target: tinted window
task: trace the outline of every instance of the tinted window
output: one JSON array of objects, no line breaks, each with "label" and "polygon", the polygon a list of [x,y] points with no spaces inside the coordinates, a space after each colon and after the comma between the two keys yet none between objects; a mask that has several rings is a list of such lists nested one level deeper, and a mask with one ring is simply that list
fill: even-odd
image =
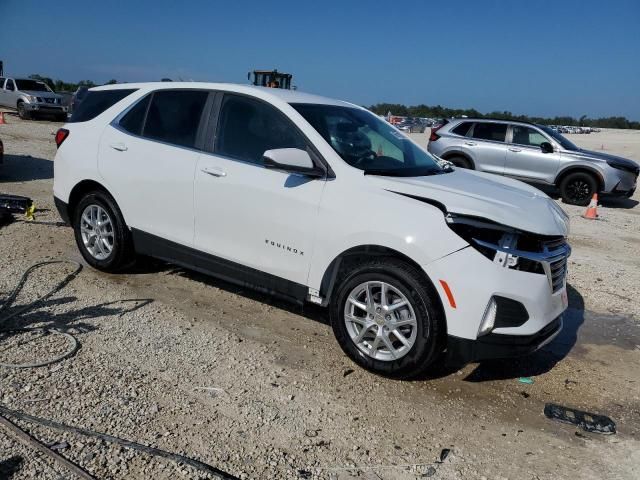
[{"label": "tinted window", "polygon": [[145,137],[185,147],[195,147],[195,143],[200,120],[208,94],[206,91],[186,90],[161,90],[155,92],[152,96],[143,133]]},{"label": "tinted window", "polygon": [[472,124],[471,122],[464,122],[453,129],[452,128],[452,133],[463,136],[466,136]]},{"label": "tinted window", "polygon": [[5,89],[8,90],[15,91],[15,85],[13,80],[12,79],[8,79],[6,82]]},{"label": "tinted window", "polygon": [[262,164],[262,156],[266,150],[282,148],[295,148],[306,149],[306,143],[303,137],[286,117],[272,106],[249,98],[235,95],[225,95],[220,113],[219,128],[219,133],[217,137],[216,152],[231,157],[258,164]]},{"label": "tinted window", "polygon": [[504,142],[505,140],[507,128],[507,124],[491,123],[486,123],[476,123],[474,128],[473,135],[474,138],[487,140]]},{"label": "tinted window", "polygon": [[534,146],[540,146],[544,142],[548,142],[548,139],[544,137],[541,133],[534,129],[529,127],[524,126],[520,126],[512,125],[513,136],[512,143],[516,144]]},{"label": "tinted window", "polygon": [[122,128],[131,133],[137,135],[141,135],[143,123],[144,121],[151,95],[148,95],[132,107],[122,118],[119,123]]},{"label": "tinted window", "polygon": [[96,117],[112,106],[116,103],[137,90],[134,89],[119,89],[115,90],[89,91],[86,96],[74,111],[69,122],[81,122],[88,121]]},{"label": "tinted window", "polygon": [[5,78],[1,77],[0,78],[0,88],[3,88],[4,86]]}]

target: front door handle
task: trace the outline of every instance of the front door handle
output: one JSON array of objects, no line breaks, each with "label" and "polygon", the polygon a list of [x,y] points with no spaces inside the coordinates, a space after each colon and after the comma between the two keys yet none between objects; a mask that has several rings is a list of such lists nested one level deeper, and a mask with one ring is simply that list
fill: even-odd
[{"label": "front door handle", "polygon": [[124,143],[118,142],[120,143],[114,143],[109,146],[115,150],[123,152],[123,151],[127,151],[128,148],[127,147]]},{"label": "front door handle", "polygon": [[224,177],[226,176],[226,172],[225,172],[221,169],[217,167],[205,167],[201,169],[202,172],[216,177]]},{"label": "front door handle", "polygon": [[509,148],[509,151],[514,152],[519,152],[522,150],[519,148]]},{"label": "front door handle", "polygon": [[474,146],[477,144],[474,142],[465,142],[466,145],[470,146]]}]

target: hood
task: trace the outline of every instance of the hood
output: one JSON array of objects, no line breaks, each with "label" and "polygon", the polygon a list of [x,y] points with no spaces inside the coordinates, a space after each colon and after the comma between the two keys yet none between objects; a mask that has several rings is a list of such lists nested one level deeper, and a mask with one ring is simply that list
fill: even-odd
[{"label": "hood", "polygon": [[601,152],[580,149],[576,151],[562,151],[563,155],[580,158],[580,159],[600,161],[612,161],[618,164],[625,166],[629,169],[636,169],[640,166],[634,161],[621,157]]},{"label": "hood", "polygon": [[21,93],[23,93],[34,96],[44,98],[62,98],[60,95],[52,92],[35,91],[31,91],[27,90],[25,91],[21,91]]},{"label": "hood", "polygon": [[518,181],[495,175],[459,169],[452,172],[439,175],[419,177],[367,177],[378,180],[385,190],[442,204],[449,213],[479,217],[507,226],[531,233],[554,236],[558,235],[567,236],[569,228],[568,216],[556,203],[540,190]]}]

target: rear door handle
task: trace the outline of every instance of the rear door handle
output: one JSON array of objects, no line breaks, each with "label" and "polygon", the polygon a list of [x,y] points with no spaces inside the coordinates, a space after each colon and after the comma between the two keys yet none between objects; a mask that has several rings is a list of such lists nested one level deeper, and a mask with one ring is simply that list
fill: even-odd
[{"label": "rear door handle", "polygon": [[519,152],[522,150],[519,148],[509,148],[509,151],[514,152]]},{"label": "rear door handle", "polygon": [[202,172],[212,176],[219,177],[224,177],[228,174],[221,169],[217,167],[203,167],[201,170]]},{"label": "rear door handle", "polygon": [[128,148],[127,147],[124,143],[112,143],[114,144],[110,144],[110,147],[118,151],[124,152],[122,151],[127,151]]},{"label": "rear door handle", "polygon": [[477,144],[474,142],[465,142],[466,145],[470,146],[474,146]]}]

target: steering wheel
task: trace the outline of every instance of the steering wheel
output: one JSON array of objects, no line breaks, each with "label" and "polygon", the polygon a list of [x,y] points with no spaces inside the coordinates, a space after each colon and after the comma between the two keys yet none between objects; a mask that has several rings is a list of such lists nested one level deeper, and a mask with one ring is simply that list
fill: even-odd
[{"label": "steering wheel", "polygon": [[374,150],[370,150],[358,158],[353,164],[354,167],[358,167],[365,160],[367,160],[372,159],[377,157],[377,153]]}]

